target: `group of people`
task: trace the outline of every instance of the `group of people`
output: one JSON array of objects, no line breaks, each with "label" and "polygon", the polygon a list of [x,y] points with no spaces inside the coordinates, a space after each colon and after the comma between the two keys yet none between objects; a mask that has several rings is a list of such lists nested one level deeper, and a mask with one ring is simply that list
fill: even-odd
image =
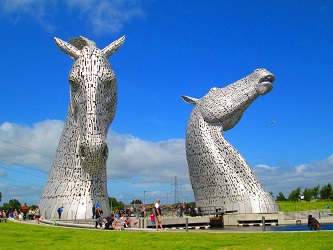
[{"label": "group of people", "polygon": [[6,222],[8,218],[10,218],[15,219],[20,221],[31,220],[35,219],[37,224],[39,224],[41,216],[41,214],[40,210],[38,206],[34,209],[29,208],[25,202],[24,205],[20,208],[22,209],[6,210],[0,211],[0,222]]},{"label": "group of people", "polygon": [[[131,222],[128,215],[126,215],[125,211],[121,211],[118,209],[113,213],[109,216],[105,218],[103,216],[103,212],[98,201],[92,208],[93,213],[93,217],[95,220],[95,228],[103,228],[103,223],[105,227],[105,229],[114,230],[121,230],[123,229],[131,226]],[[162,221],[162,213],[160,205],[160,199],[157,199],[154,208],[154,212],[151,213],[150,218],[152,225],[153,228],[156,228],[156,230],[160,230],[159,229],[163,230]],[[137,221],[135,221],[133,226],[137,226]]]},{"label": "group of people", "polygon": [[186,214],[192,216],[190,217],[198,216],[202,216],[201,210],[200,206],[199,208],[197,207],[194,208],[191,206],[186,209],[186,205],[185,204],[181,204],[178,206],[178,210],[177,212],[179,217],[183,217],[183,214]]},{"label": "group of people", "polygon": [[97,230],[98,226],[102,229],[103,227],[103,223],[105,223],[105,229],[114,230],[121,230],[126,227],[130,227],[130,221],[128,217],[125,217],[125,215],[124,211],[119,211],[119,209],[118,209],[112,214],[106,218],[103,217],[103,212],[98,201],[92,208],[93,216],[94,220],[95,218],[95,227]]}]

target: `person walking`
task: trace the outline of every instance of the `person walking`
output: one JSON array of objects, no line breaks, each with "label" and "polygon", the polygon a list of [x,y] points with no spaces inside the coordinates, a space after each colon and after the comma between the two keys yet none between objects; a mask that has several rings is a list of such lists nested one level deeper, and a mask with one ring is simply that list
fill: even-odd
[{"label": "person walking", "polygon": [[61,215],[63,211],[63,204],[62,206],[58,208],[58,211],[57,209],[59,219],[61,219]]},{"label": "person walking", "polygon": [[160,203],[160,199],[157,199],[155,205],[154,210],[155,208],[156,222],[156,229],[158,232],[158,226],[160,226],[161,230],[163,230],[162,223],[161,210]]},{"label": "person walking", "polygon": [[102,230],[102,224],[103,220],[102,220],[103,218],[102,213],[103,213],[100,207],[99,206],[96,210],[95,221],[95,228],[97,229],[98,224]]},{"label": "person walking", "polygon": [[23,219],[25,222],[27,215],[27,211],[28,213],[29,209],[26,203],[24,203],[24,206],[23,204],[21,211],[22,209],[23,215]]},{"label": "person walking", "polygon": [[40,210],[38,206],[37,205],[35,211],[34,216],[37,224],[41,223],[40,222],[40,218],[41,214]]}]

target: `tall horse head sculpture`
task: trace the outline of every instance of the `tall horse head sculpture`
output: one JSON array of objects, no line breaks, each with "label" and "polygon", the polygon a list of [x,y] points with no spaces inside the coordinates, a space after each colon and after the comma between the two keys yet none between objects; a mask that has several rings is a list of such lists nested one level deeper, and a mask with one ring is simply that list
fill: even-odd
[{"label": "tall horse head sculpture", "polygon": [[54,38],[56,45],[66,54],[73,58],[74,62],[68,78],[70,85],[70,101],[64,129],[59,143],[50,174],[39,203],[39,207],[46,218],[51,218],[59,206],[64,205],[62,219],[78,219],[91,218],[93,214],[92,208],[97,201],[106,215],[110,212],[107,192],[106,171],[106,163],[108,156],[108,148],[106,140],[109,127],[114,118],[117,104],[117,83],[115,74],[109,62],[108,58],[120,48],[125,40],[124,36],[108,45],[102,50],[98,49],[93,41],[81,36],[73,39],[68,43],[58,38]]},{"label": "tall horse head sculpture", "polygon": [[250,167],[245,160],[235,148],[227,142],[223,135],[223,132],[233,128],[240,120],[244,112],[257,97],[264,95],[272,90],[275,78],[273,74],[264,69],[257,69],[251,74],[223,88],[212,88],[203,98],[199,99],[186,96],[182,96],[183,100],[187,103],[195,105],[188,123],[186,133],[186,154],[190,178],[197,206],[204,210],[215,208],[220,208],[226,211],[237,211],[241,213],[267,213],[280,211],[271,194],[267,193],[256,178]]}]

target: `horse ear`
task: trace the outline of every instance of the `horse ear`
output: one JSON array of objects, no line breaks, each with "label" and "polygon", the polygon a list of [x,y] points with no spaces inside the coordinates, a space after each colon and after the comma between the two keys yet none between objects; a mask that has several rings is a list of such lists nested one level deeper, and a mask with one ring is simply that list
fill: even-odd
[{"label": "horse ear", "polygon": [[72,58],[75,60],[80,56],[80,50],[79,50],[74,46],[73,45],[62,40],[58,38],[54,37],[55,42],[58,47],[66,54],[67,54]]},{"label": "horse ear", "polygon": [[114,54],[122,45],[124,43],[125,37],[126,36],[122,36],[122,37],[115,41],[110,44],[103,49],[102,52],[107,58]]},{"label": "horse ear", "polygon": [[198,101],[198,99],[186,96],[181,96],[181,97],[185,103],[190,104],[196,104]]}]

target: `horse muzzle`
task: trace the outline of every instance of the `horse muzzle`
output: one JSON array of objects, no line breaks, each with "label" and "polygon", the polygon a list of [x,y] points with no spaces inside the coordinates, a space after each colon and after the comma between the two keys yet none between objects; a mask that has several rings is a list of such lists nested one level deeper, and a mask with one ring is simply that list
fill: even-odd
[{"label": "horse muzzle", "polygon": [[107,144],[105,143],[101,143],[96,145],[80,144],[79,147],[78,154],[82,164],[83,169],[88,173],[92,174],[96,174],[106,167],[106,162],[108,158],[108,153],[109,153]]}]

